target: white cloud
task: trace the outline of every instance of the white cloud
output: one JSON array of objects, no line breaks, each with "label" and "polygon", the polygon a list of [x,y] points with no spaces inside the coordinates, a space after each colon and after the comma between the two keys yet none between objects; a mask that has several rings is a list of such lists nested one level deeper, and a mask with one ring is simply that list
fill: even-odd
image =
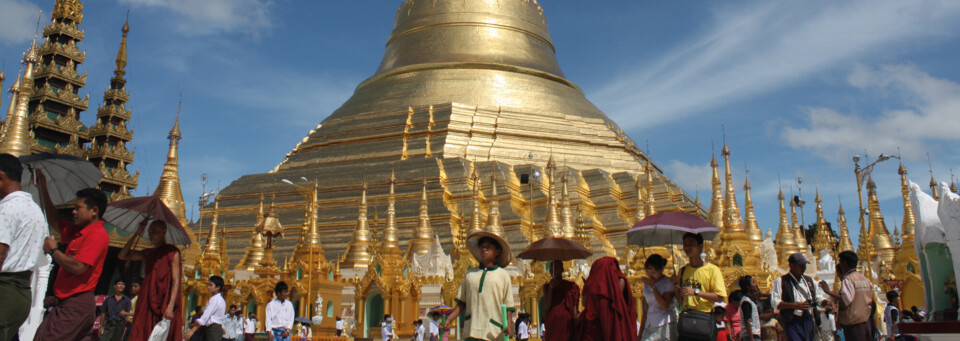
[{"label": "white cloud", "polygon": [[871,153],[896,153],[898,146],[905,157],[915,160],[923,159],[930,141],[960,142],[956,128],[960,125],[960,84],[948,80],[935,78],[911,65],[887,65],[873,68],[862,65],[856,65],[848,78],[849,84],[862,90],[878,92],[884,95],[899,97],[903,104],[903,108],[883,111],[877,115],[864,116],[839,112],[833,109],[818,107],[807,109],[808,126],[802,127],[788,127],[783,129],[782,135],[786,143],[793,148],[811,149],[824,158],[837,162],[847,162],[850,155],[859,154],[866,149]]},{"label": "white cloud", "polygon": [[709,163],[699,164],[691,164],[678,160],[671,160],[664,165],[665,174],[688,193],[695,194],[698,189],[705,192],[707,196],[703,198],[708,198],[710,192],[712,171]]},{"label": "white cloud", "polygon": [[272,27],[270,12],[273,3],[268,0],[204,0],[200,1],[188,0],[117,0],[121,3],[137,6],[160,8],[173,12],[181,17],[176,27],[183,33],[190,35],[203,35],[219,33],[232,33],[236,32],[250,34],[257,37],[263,30]]},{"label": "white cloud", "polygon": [[24,51],[28,48],[29,42],[33,35],[36,25],[38,16],[41,10],[36,4],[21,0],[0,0],[0,44],[14,44],[27,43],[27,46],[23,46]]},{"label": "white cloud", "polygon": [[783,87],[865,56],[878,53],[898,44],[913,43],[918,39],[956,35],[960,15],[960,2],[933,0],[911,1],[882,0],[876,1],[827,2],[794,1],[790,2],[756,2],[750,5],[722,10],[715,14],[715,22],[707,27],[702,35],[678,46],[657,61],[624,73],[590,97],[618,122],[628,124],[653,124],[680,119],[719,106]]}]

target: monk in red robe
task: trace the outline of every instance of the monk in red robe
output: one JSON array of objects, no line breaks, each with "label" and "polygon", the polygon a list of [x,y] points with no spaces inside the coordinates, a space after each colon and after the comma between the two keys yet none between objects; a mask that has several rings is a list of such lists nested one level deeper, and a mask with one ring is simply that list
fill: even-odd
[{"label": "monk in red robe", "polygon": [[183,341],[182,330],[181,285],[180,281],[182,267],[179,248],[166,243],[165,237],[167,230],[166,224],[160,221],[155,221],[149,225],[149,238],[153,248],[136,251],[130,250],[133,244],[142,234],[147,225],[144,219],[134,238],[131,238],[120,252],[118,257],[122,260],[145,260],[145,274],[142,284],[130,333],[130,340],[147,340],[157,323],[165,319],[170,320],[169,331],[166,340],[171,341]]},{"label": "monk in red robe", "polygon": [[562,261],[552,261],[551,267],[552,280],[544,286],[544,292],[546,299],[547,312],[544,319],[545,331],[543,337],[544,341],[569,341],[574,340],[576,329],[576,322],[579,312],[580,288],[574,283],[563,279],[562,276],[564,270]]},{"label": "monk in red robe", "polygon": [[588,341],[632,341],[636,339],[637,333],[637,322],[635,304],[627,278],[620,269],[616,258],[610,257],[604,257],[595,261],[591,267],[590,274],[584,283],[583,298],[584,310],[579,317],[579,340]]}]

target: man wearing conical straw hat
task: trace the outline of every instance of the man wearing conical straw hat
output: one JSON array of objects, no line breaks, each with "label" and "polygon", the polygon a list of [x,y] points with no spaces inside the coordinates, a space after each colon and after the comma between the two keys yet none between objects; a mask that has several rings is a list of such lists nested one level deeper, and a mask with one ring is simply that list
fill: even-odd
[{"label": "man wearing conical straw hat", "polygon": [[[513,334],[513,323],[515,311],[515,305],[511,289],[510,275],[504,268],[512,262],[513,256],[509,245],[501,236],[502,230],[488,226],[488,231],[476,231],[467,238],[468,248],[480,265],[467,271],[455,300],[457,305],[445,321],[453,321],[462,313],[464,317],[463,335],[468,340],[502,340],[504,335]],[[445,322],[441,329],[450,330]],[[504,314],[509,310],[509,319]]]}]

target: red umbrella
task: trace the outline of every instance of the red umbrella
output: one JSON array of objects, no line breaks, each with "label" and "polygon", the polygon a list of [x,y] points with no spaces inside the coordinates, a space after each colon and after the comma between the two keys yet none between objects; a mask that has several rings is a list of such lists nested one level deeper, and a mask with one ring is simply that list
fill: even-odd
[{"label": "red umbrella", "polygon": [[[136,233],[141,223],[145,220],[158,220],[164,222],[167,226],[166,242],[177,245],[189,245],[191,242],[190,238],[174,213],[157,196],[147,196],[130,198],[110,203],[104,215],[104,220],[114,225],[119,229],[132,233]],[[140,238],[150,238],[147,234]]]}]

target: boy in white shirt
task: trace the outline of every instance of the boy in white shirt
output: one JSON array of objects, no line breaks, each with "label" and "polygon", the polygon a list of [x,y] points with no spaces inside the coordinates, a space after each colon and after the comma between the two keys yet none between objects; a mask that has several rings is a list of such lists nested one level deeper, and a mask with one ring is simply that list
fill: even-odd
[{"label": "boy in white shirt", "polygon": [[393,318],[388,314],[386,314],[381,324],[381,333],[384,341],[393,341],[393,337],[392,326]]},{"label": "boy in white shirt", "polygon": [[431,318],[429,328],[429,341],[439,341],[439,324],[438,320],[440,316],[438,313],[431,313],[430,316]]},{"label": "boy in white shirt", "polygon": [[344,323],[341,318],[340,316],[336,316],[336,326],[335,324],[336,332],[336,336],[338,337],[342,336],[344,329]]},{"label": "boy in white shirt", "polygon": [[254,334],[256,333],[257,325],[257,319],[255,313],[251,312],[248,317],[244,322],[244,341],[254,341]]},{"label": "boy in white shirt", "polygon": [[288,285],[282,281],[276,284],[275,289],[276,298],[267,304],[265,309],[266,317],[265,323],[268,334],[268,339],[274,341],[290,341],[291,334],[290,333],[293,327],[294,319],[294,309],[291,301],[287,300],[289,293]]},{"label": "boy in white shirt", "polygon": [[208,300],[207,304],[203,311],[203,315],[195,322],[198,324],[186,333],[185,338],[189,339],[202,327],[201,335],[205,341],[222,341],[224,329],[223,328],[224,318],[226,311],[226,304],[221,294],[224,284],[224,280],[219,276],[211,276],[208,280],[208,289],[211,296]]}]

